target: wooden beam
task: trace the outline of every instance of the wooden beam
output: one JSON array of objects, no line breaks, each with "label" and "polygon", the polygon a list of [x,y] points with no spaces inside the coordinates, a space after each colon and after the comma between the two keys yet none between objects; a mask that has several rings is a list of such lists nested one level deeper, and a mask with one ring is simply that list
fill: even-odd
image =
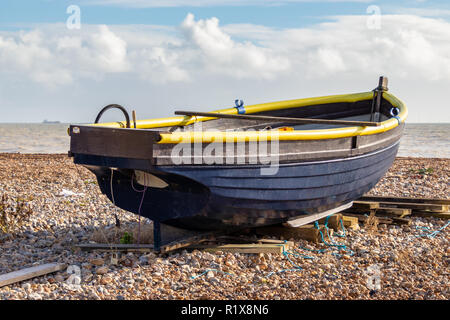
[{"label": "wooden beam", "polygon": [[404,208],[396,208],[386,207],[382,207],[377,209],[376,210],[377,215],[379,213],[383,215],[385,215],[403,218],[403,217],[411,214],[412,209]]},{"label": "wooden beam", "polygon": [[438,204],[418,203],[413,203],[391,202],[379,202],[380,207],[392,207],[407,208],[415,210],[424,210],[434,212],[445,212],[449,211],[449,205]]},{"label": "wooden beam", "polygon": [[342,217],[343,223],[345,228],[349,228],[350,229],[355,230],[359,229],[359,224],[358,217],[356,217],[348,216],[347,213],[344,213]]},{"label": "wooden beam", "polygon": [[220,251],[224,252],[241,253],[255,253],[253,254],[260,253],[283,253],[283,247],[285,251],[291,248],[286,244],[235,244],[217,245],[217,246],[205,244],[206,245],[194,245],[187,247],[190,249],[198,249],[209,252],[215,252]]},{"label": "wooden beam", "polygon": [[411,203],[416,203],[437,204],[450,205],[450,199],[425,198],[421,198],[401,197],[393,197],[371,196],[364,196],[360,198],[359,197],[358,201],[379,202],[390,202]]},{"label": "wooden beam", "polygon": [[360,126],[380,126],[379,122],[358,121],[336,120],[321,119],[301,118],[280,117],[270,116],[243,115],[229,114],[207,112],[187,111],[175,111],[175,115],[194,116],[198,116],[218,118],[225,118],[245,120],[259,120],[266,121],[281,122],[303,124],[307,123],[322,124],[337,125]]},{"label": "wooden beam", "polygon": [[[374,209],[372,209],[376,211],[377,215],[381,215],[388,216],[399,217],[403,218],[403,217],[411,214],[412,209],[401,208],[381,207],[380,208]],[[370,210],[366,209],[354,208],[350,208],[346,210],[346,212],[350,212],[356,214],[366,214]]]},{"label": "wooden beam", "polygon": [[48,264],[40,265],[12,272],[6,274],[0,275],[0,287],[1,287],[18,282],[30,279],[36,277],[59,271],[66,269],[66,264],[52,263]]},{"label": "wooden beam", "polygon": [[116,251],[139,252],[148,252],[154,250],[153,244],[139,244],[141,245],[133,244],[110,244],[96,243],[92,244],[91,242],[87,244],[80,244],[76,246],[83,251]]},{"label": "wooden beam", "polygon": [[[390,224],[407,225],[411,224],[411,220],[406,218],[393,217],[389,218],[385,217],[376,217],[377,221],[378,219],[378,224]],[[364,223],[368,220],[369,217],[365,216],[366,215],[347,213],[348,212],[344,213],[350,218],[357,219],[359,222]]]},{"label": "wooden beam", "polygon": [[[328,220],[327,226],[335,231],[341,230],[341,226],[340,222],[342,218],[342,214],[338,213],[340,214],[335,214],[329,217]],[[320,224],[325,224],[325,222],[326,218],[323,218],[317,221]]]},{"label": "wooden beam", "polygon": [[352,208],[363,209],[370,210],[379,208],[380,206],[378,202],[359,201],[358,201],[354,201],[353,204]]},{"label": "wooden beam", "polygon": [[399,217],[393,217],[390,219],[392,219],[394,224],[403,225],[409,225],[411,224],[411,220],[407,218]]},{"label": "wooden beam", "polygon": [[439,212],[441,213],[427,211],[413,210],[412,213],[413,216],[428,217],[434,217],[444,219],[450,219],[450,212]]},{"label": "wooden beam", "polygon": [[289,220],[283,225],[286,225],[292,227],[300,227],[300,226],[309,224],[319,219],[324,218],[327,216],[341,212],[353,206],[353,202],[350,202],[345,204],[338,207],[321,212],[309,215],[302,216],[292,219],[294,220]]},{"label": "wooden beam", "polygon": [[294,246],[294,242],[292,241],[281,240],[273,239],[258,239],[257,241],[258,243],[273,244],[284,244],[288,246],[289,248],[293,248]]},{"label": "wooden beam", "polygon": [[354,201],[352,207],[360,209],[368,209],[368,210],[381,208],[385,207],[394,208],[401,208],[421,210],[426,210],[434,212],[444,212],[449,211],[449,205],[439,204],[423,203],[401,202],[377,201],[378,202],[360,201]]},{"label": "wooden beam", "polygon": [[[133,244],[98,244],[100,243],[92,244],[80,244],[76,246],[83,251],[104,251],[108,252],[112,251],[139,252],[151,252],[155,250],[153,244],[139,244],[141,245]],[[205,241],[209,241],[211,240],[206,238],[204,239],[200,239],[193,241],[186,241],[174,242],[161,246],[160,251],[162,253],[164,253],[175,250],[188,247],[196,243],[200,243]]]}]

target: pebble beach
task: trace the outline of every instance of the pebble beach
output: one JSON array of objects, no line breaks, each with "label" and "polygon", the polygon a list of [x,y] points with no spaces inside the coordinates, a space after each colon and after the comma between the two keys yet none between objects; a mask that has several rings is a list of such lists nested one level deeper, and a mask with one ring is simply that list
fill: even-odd
[{"label": "pebble beach", "polygon": [[[210,253],[197,250],[179,250],[168,254],[138,253],[121,254],[115,262],[108,252],[86,252],[76,249],[76,245],[108,238],[116,224],[115,213],[120,221],[122,230],[135,230],[138,222],[137,216],[117,208],[100,192],[94,175],[83,167],[74,165],[72,159],[63,154],[0,154],[0,195],[4,207],[16,207],[18,202],[23,205],[24,219],[16,225],[5,223],[0,232],[0,275],[40,264],[55,262],[79,268],[79,282],[70,280],[71,274],[66,270],[5,286],[0,288],[0,300],[20,299],[47,300],[91,299],[97,300],[162,299],[267,299],[271,300],[304,299],[382,300],[401,299],[425,300],[450,299],[450,245],[450,226],[442,230],[434,237],[426,237],[421,227],[434,231],[443,228],[448,220],[431,217],[411,217],[411,225],[380,225],[370,229],[362,226],[357,230],[347,230],[344,238],[334,238],[336,242],[346,246],[346,250],[332,249],[322,244],[315,244],[302,240],[295,240],[296,255],[269,254]],[[450,199],[450,159],[398,157],[389,171],[370,193],[370,195]],[[376,289],[367,283],[376,269],[379,275],[379,282]],[[141,230],[151,229],[151,222],[141,218]]]}]

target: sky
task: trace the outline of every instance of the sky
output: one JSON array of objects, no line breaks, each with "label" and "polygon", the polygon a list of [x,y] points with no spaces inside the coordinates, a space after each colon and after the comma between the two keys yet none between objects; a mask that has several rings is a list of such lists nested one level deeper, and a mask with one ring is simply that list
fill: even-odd
[{"label": "sky", "polygon": [[[242,99],[245,105],[274,101],[369,91],[376,88],[380,74],[389,77],[389,91],[405,102],[409,110],[408,122],[450,122],[450,109],[447,96],[450,83],[450,2],[441,0],[364,1],[312,0],[85,0],[76,1],[54,0],[1,0],[0,8],[0,122],[41,122],[45,119],[69,123],[92,122],[101,108],[107,104],[119,103],[129,110],[136,110],[138,119],[172,116],[175,110],[209,111],[234,106],[235,99]],[[110,121],[123,120],[119,111],[109,111],[101,120]]]}]

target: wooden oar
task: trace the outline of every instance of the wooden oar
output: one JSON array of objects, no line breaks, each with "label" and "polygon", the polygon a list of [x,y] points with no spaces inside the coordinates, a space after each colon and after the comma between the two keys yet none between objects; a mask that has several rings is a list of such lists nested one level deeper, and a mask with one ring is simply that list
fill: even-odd
[{"label": "wooden oar", "polygon": [[303,124],[307,123],[322,124],[337,125],[360,126],[380,126],[380,122],[357,121],[335,120],[321,119],[301,118],[279,117],[272,116],[248,115],[240,115],[217,113],[204,112],[188,111],[175,111],[175,115],[194,116],[198,116],[220,118],[225,118],[246,120],[250,120],[271,121],[277,122],[298,123]]}]

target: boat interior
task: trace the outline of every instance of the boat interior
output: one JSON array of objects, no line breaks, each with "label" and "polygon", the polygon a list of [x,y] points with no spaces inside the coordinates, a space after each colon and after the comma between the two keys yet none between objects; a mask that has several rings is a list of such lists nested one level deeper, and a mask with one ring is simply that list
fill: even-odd
[{"label": "boat interior", "polygon": [[[356,102],[344,102],[305,106],[294,108],[283,109],[251,113],[252,116],[261,115],[265,116],[298,118],[317,119],[335,120],[356,121],[371,121],[372,100],[365,100]],[[333,124],[313,123],[295,124],[287,122],[258,120],[220,118],[204,121],[200,127],[195,123],[184,126],[175,127],[172,132],[201,130],[204,131],[230,131],[253,130],[277,130],[281,128],[288,130],[309,130],[330,129],[342,127],[342,124]],[[374,113],[373,119],[380,123],[392,117],[390,113],[393,105],[384,99],[381,104],[380,112]]]}]

